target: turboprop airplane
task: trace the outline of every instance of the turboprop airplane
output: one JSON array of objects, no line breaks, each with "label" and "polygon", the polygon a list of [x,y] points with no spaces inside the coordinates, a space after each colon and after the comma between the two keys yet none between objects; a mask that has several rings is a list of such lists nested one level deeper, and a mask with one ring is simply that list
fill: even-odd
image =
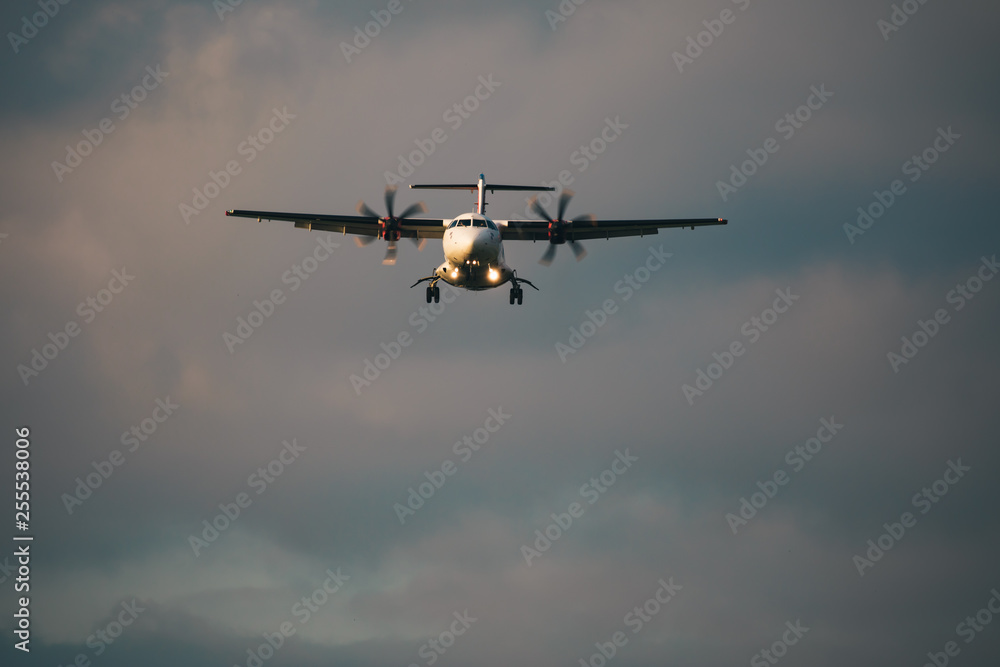
[{"label": "turboprop airplane", "polygon": [[567,221],[564,214],[573,193],[565,189],[559,196],[557,217],[551,217],[535,196],[531,201],[531,207],[541,220],[493,220],[485,215],[486,192],[507,191],[533,192],[554,191],[555,187],[488,184],[482,173],[477,183],[452,185],[410,185],[412,189],[462,190],[478,193],[476,211],[450,219],[412,218],[414,214],[427,212],[422,202],[409,206],[397,216],[394,212],[396,189],[390,185],[385,192],[386,216],[380,216],[362,201],[357,206],[358,216],[302,214],[264,211],[228,210],[225,215],[230,216],[293,222],[295,228],[357,235],[355,241],[360,247],[381,239],[388,242],[383,264],[395,265],[398,240],[409,237],[421,249],[428,238],[442,239],[445,261],[429,276],[418,280],[411,287],[427,282],[426,303],[440,302],[439,281],[472,291],[492,289],[510,283],[510,304],[523,302],[522,283],[538,290],[530,281],[520,276],[506,263],[503,240],[547,241],[547,248],[539,263],[550,266],[558,246],[568,244],[579,262],[586,254],[580,240],[657,234],[659,228],[681,228],[728,224],[723,218],[617,220],[599,220],[587,214]]}]

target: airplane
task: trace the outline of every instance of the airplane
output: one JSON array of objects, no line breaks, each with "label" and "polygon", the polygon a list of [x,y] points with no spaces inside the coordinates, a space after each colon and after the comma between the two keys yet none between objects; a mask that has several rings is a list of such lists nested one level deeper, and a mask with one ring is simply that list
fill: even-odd
[{"label": "airplane", "polygon": [[578,261],[587,254],[579,240],[658,234],[659,228],[680,228],[727,224],[727,220],[719,218],[676,219],[599,220],[587,214],[567,221],[563,216],[573,193],[566,189],[559,196],[557,216],[552,218],[535,196],[529,204],[540,220],[493,220],[485,215],[486,192],[507,191],[536,192],[555,191],[554,187],[489,184],[481,173],[476,184],[410,185],[410,189],[463,190],[477,193],[476,211],[450,219],[413,218],[413,214],[426,212],[426,206],[421,202],[409,206],[397,216],[394,212],[396,188],[388,185],[385,192],[386,216],[380,216],[362,201],[357,206],[358,216],[305,214],[246,210],[228,210],[225,215],[229,216],[293,222],[295,228],[357,235],[355,241],[361,247],[380,239],[388,242],[383,264],[395,265],[398,240],[409,238],[421,249],[428,238],[441,238],[445,261],[429,276],[416,281],[411,288],[426,282],[426,302],[440,303],[440,281],[471,291],[484,291],[510,283],[510,305],[523,303],[523,284],[539,290],[506,263],[503,240],[546,241],[548,246],[539,263],[550,266],[558,246],[568,244]]}]

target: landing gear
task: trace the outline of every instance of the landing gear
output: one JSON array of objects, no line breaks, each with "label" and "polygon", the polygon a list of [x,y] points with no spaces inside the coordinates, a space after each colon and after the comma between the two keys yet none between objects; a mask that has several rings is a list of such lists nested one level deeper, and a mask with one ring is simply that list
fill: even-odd
[{"label": "landing gear", "polygon": [[519,305],[522,305],[523,301],[523,290],[520,285],[522,282],[537,290],[539,289],[529,281],[525,279],[517,277],[515,272],[512,272],[511,280],[512,286],[510,292],[509,302],[512,306],[515,302]]},{"label": "landing gear", "polygon": [[437,282],[441,279],[436,275],[420,279],[410,287],[412,288],[424,282],[430,282],[426,289],[426,303],[440,303],[440,289],[437,285]]}]

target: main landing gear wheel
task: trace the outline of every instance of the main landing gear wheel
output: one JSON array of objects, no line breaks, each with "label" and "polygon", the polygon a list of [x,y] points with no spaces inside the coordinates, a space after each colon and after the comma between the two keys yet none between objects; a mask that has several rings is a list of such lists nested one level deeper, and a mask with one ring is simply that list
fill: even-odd
[{"label": "main landing gear wheel", "polygon": [[426,303],[440,303],[440,289],[437,285],[437,282],[441,279],[437,276],[434,275],[420,279],[411,286],[411,289],[416,286],[425,282],[430,282],[426,289]]},{"label": "main landing gear wheel", "polygon": [[529,281],[523,278],[519,278],[515,272],[511,277],[510,304],[513,305],[516,301],[518,305],[522,305],[523,301],[523,288],[521,288],[521,284],[523,283],[528,285],[537,291],[539,289]]}]

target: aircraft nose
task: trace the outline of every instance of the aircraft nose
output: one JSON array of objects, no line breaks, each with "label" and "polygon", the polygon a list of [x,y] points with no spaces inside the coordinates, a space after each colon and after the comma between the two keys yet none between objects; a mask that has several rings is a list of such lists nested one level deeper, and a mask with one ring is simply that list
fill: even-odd
[{"label": "aircraft nose", "polygon": [[453,243],[456,250],[461,254],[468,255],[475,251],[477,236],[470,234],[461,234],[454,237]]},{"label": "aircraft nose", "polygon": [[475,251],[483,251],[490,245],[491,237],[488,230],[481,230],[476,235],[473,241],[473,247]]},{"label": "aircraft nose", "polygon": [[474,240],[474,252],[483,260],[491,263],[496,261],[497,256],[496,233],[484,228],[477,234]]},{"label": "aircraft nose", "polygon": [[466,229],[463,234],[455,235],[453,242],[454,252],[467,257],[471,256],[481,261],[490,262],[495,261],[495,253],[496,233],[494,232],[492,238],[489,229]]}]

